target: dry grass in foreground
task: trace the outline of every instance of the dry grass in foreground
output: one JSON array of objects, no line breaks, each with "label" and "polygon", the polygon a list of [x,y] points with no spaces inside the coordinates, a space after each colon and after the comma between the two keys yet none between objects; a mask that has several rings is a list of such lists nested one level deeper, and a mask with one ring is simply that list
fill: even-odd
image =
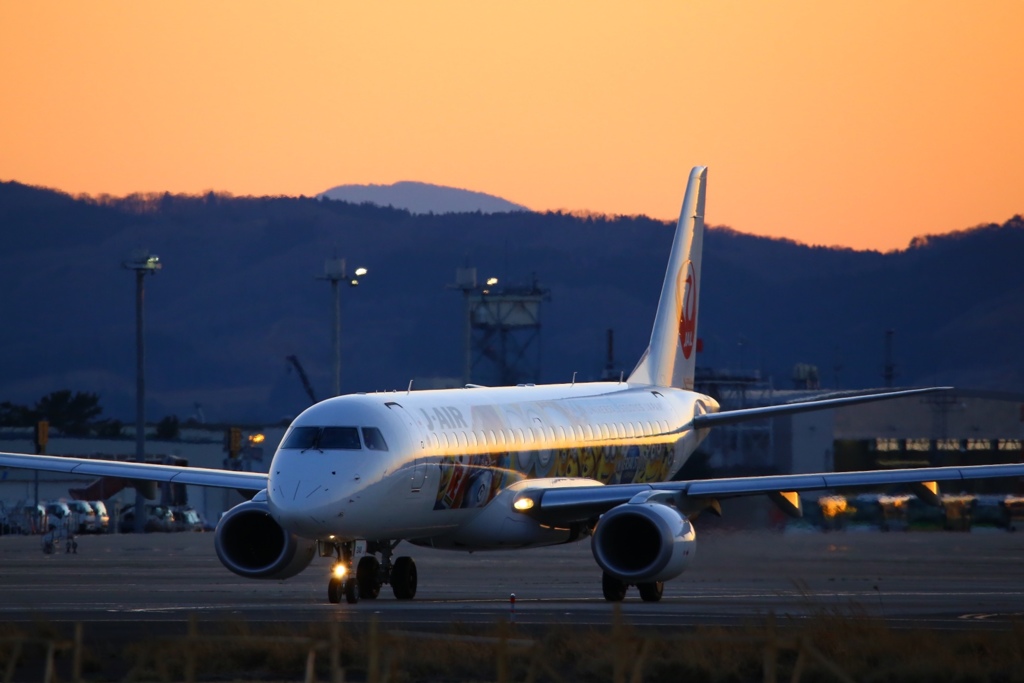
[{"label": "dry grass in foreground", "polygon": [[[768,617],[736,627],[700,627],[689,629],[635,629],[617,615],[613,624],[602,628],[559,626],[522,628],[505,622],[489,627],[457,623],[442,632],[394,631],[376,624],[352,626],[335,622],[254,624],[238,621],[191,621],[187,631],[156,636],[104,636],[102,624],[89,624],[89,636],[77,643],[52,624],[0,625],[0,671],[8,681],[44,680],[50,670],[62,681],[87,680],[191,681],[232,680],[452,682],[487,681],[675,682],[828,681],[881,681],[890,682],[975,681],[1024,682],[1024,623],[1008,623],[1004,629],[951,631],[894,630],[880,620],[860,614],[831,611],[800,619]],[[52,652],[52,665],[48,670],[47,657]]]}]

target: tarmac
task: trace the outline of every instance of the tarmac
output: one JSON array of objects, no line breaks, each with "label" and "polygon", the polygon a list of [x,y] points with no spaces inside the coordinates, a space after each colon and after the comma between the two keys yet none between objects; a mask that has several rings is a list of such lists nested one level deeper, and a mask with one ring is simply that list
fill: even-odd
[{"label": "tarmac", "polygon": [[[141,632],[187,621],[194,613],[204,620],[229,619],[260,623],[338,621],[355,625],[375,620],[394,629],[427,630],[452,623],[489,624],[512,619],[520,626],[562,624],[600,626],[611,624],[615,609],[601,595],[601,574],[586,542],[551,548],[471,554],[424,549],[402,544],[396,552],[416,559],[420,584],[414,601],[398,601],[386,585],[378,599],[330,605],[326,593],[330,559],[316,558],[306,571],[287,581],[252,581],[233,575],[218,562],[211,533],[78,536],[78,553],[43,554],[38,536],[2,536],[0,544],[0,622],[80,622],[122,632]],[[622,618],[636,627],[681,628],[712,624],[734,626],[773,615],[798,621],[826,614],[877,617],[893,627],[954,630],[1004,628],[1024,618],[1024,534],[991,529],[968,532],[880,532],[876,530],[759,532],[712,529],[698,536],[696,558],[686,573],[666,584],[662,602],[643,603],[633,588],[621,606]]]}]

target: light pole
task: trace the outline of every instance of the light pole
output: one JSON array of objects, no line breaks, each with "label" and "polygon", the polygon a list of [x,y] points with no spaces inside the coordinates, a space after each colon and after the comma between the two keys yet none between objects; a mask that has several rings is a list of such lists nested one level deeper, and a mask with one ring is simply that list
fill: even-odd
[{"label": "light pole", "polygon": [[341,347],[340,298],[339,283],[345,281],[352,287],[358,287],[359,279],[367,274],[367,269],[362,267],[356,269],[352,278],[347,275],[345,258],[334,258],[325,260],[324,275],[316,278],[331,283],[333,302],[333,354],[334,358],[333,379],[333,396],[340,395],[341,353]]},{"label": "light pole", "polygon": [[[146,274],[154,274],[163,267],[158,256],[149,254],[148,250],[138,250],[122,265],[125,269],[134,270],[136,277],[136,349],[137,353],[136,376],[136,461],[143,462],[145,458],[145,387],[144,364],[145,351],[144,340],[144,278]],[[135,511],[135,532],[142,533],[145,527],[145,499],[139,486],[136,484]]]}]

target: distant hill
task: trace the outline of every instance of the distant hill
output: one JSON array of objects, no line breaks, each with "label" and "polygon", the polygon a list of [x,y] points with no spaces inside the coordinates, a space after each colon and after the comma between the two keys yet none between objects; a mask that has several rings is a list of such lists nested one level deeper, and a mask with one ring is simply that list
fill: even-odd
[{"label": "distant hill", "polygon": [[[597,379],[604,368],[606,329],[614,328],[616,364],[629,372],[647,344],[672,234],[671,224],[642,217],[582,217],[558,213],[462,213],[418,215],[399,209],[314,198],[151,195],[93,201],[15,183],[0,184],[0,402],[29,403],[54,390],[96,391],[109,416],[132,420],[134,390],[134,278],[120,264],[136,248],[147,247],[165,263],[161,273],[145,279],[148,413],[154,420],[171,413],[186,419],[200,403],[209,421],[276,419],[300,411],[308,402],[287,356],[298,356],[319,396],[324,398],[331,372],[331,289],[316,277],[333,254],[370,269],[359,288],[342,289],[342,383],[344,391],[404,390],[412,377],[451,377],[461,375],[464,304],[461,294],[446,287],[468,258],[482,277],[498,276],[504,284],[537,280],[553,292],[541,311],[542,382]],[[1016,217],[1001,225],[986,225],[955,234],[916,240],[907,250],[885,254],[813,247],[712,227],[706,236],[698,334],[704,341],[699,364],[715,368],[760,371],[783,389],[796,363],[818,365],[823,385],[856,388],[881,385],[885,329],[895,329],[896,382],[903,385],[943,382],[972,388],[1017,391],[1024,385],[1024,275],[1024,219]]]},{"label": "distant hill", "polygon": [[343,185],[328,190],[320,195],[331,199],[355,203],[370,203],[383,207],[390,207],[407,210],[415,214],[435,214],[475,212],[490,213],[529,211],[527,207],[485,193],[418,182],[402,181],[389,185]]}]

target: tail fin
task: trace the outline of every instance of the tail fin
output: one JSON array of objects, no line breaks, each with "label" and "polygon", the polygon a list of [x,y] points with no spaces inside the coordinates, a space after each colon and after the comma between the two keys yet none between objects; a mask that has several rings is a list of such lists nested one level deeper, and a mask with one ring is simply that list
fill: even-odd
[{"label": "tail fin", "polygon": [[698,300],[704,227],[706,167],[695,167],[691,171],[671,251],[649,346],[629,378],[630,383],[677,387],[689,389],[693,388],[696,361]]}]

